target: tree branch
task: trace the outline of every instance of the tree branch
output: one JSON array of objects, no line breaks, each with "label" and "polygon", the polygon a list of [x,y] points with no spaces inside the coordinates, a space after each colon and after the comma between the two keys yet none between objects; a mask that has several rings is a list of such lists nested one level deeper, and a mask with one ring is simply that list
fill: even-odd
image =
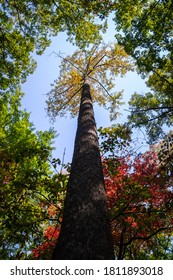
[{"label": "tree branch", "polygon": [[89,79],[91,79],[95,81],[104,89],[108,96],[112,98],[112,97],[107,90],[103,85],[103,84],[98,81],[98,80],[94,78],[89,76]]},{"label": "tree branch", "polygon": [[168,107],[170,106],[164,106],[162,107],[152,107],[144,109],[135,110],[131,109],[132,110],[124,109],[124,110],[129,112],[132,113],[137,113],[149,111],[154,110],[160,110],[169,109],[173,109],[173,106]]},{"label": "tree branch", "polygon": [[52,0],[52,1],[58,10],[60,10],[64,16],[65,15],[68,19],[69,17],[71,21],[74,22],[74,19],[73,18],[69,16],[70,15],[66,13],[60,6],[61,5],[58,6],[55,0]]},{"label": "tree branch", "polygon": [[76,91],[66,102],[62,105],[58,111],[59,112],[70,102],[77,93],[81,91],[82,87],[82,85],[79,89],[79,90]]},{"label": "tree branch", "polygon": [[82,73],[83,76],[84,74],[84,72],[82,71],[75,65],[69,60],[68,59],[63,57],[63,56],[59,54],[54,51],[52,53],[56,54],[56,55],[62,59],[70,64],[77,70],[81,73]]},{"label": "tree branch", "polygon": [[138,236],[136,236],[136,234],[127,242],[122,245],[125,245],[126,246],[131,244],[133,240],[144,240],[144,241],[148,240],[159,233],[160,232],[165,230],[169,230],[173,228],[173,227],[162,227],[164,228],[160,228],[158,229],[154,232],[146,237]]},{"label": "tree branch", "polygon": [[157,115],[157,116],[147,120],[148,121],[144,121],[137,124],[139,125],[143,125],[148,123],[157,119],[162,118],[166,115],[170,113],[172,113],[173,110],[169,110],[169,111],[164,112],[160,115]]},{"label": "tree branch", "polygon": [[64,148],[63,156],[62,161],[60,173],[62,173],[62,169],[64,164],[64,160],[65,156],[66,148]]},{"label": "tree branch", "polygon": [[167,79],[160,75],[157,71],[153,70],[152,70],[157,76],[166,82],[172,87],[173,87],[173,84],[168,81]]}]

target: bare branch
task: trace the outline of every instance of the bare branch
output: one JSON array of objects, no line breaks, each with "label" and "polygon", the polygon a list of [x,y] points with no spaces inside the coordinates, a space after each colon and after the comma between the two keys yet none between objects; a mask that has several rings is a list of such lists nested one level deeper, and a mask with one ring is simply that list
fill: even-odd
[{"label": "bare branch", "polygon": [[86,75],[88,72],[89,67],[91,60],[91,59],[94,54],[99,47],[99,44],[98,44],[94,46],[93,45],[92,52],[91,50],[90,54],[87,64],[86,71]]},{"label": "bare branch", "polygon": [[91,79],[95,81],[104,89],[108,96],[112,98],[112,97],[107,90],[103,85],[103,84],[98,81],[98,80],[94,78],[89,76],[89,79]]},{"label": "bare branch", "polygon": [[[90,73],[91,74],[95,68],[101,66],[99,65],[98,65],[101,60],[102,62],[102,59],[107,55],[104,54],[97,62],[92,68],[89,72],[88,74],[87,72],[88,77]],[[87,70],[88,70],[88,69],[87,68]]]},{"label": "bare branch", "polygon": [[66,148],[64,148],[63,156],[62,161],[60,173],[62,173],[62,170],[64,163],[65,156]]},{"label": "bare branch", "polygon": [[82,69],[80,69],[69,60],[68,59],[63,57],[63,56],[59,54],[54,51],[52,53],[56,54],[56,55],[62,59],[70,64],[77,70],[81,73],[82,73],[83,76],[84,74],[83,70],[82,72],[81,70]]},{"label": "bare branch", "polygon": [[39,192],[36,192],[36,194],[40,195],[40,196],[45,198],[49,205],[53,205],[54,206],[60,211],[61,211],[63,210],[56,205],[52,203],[49,199],[49,198],[46,197],[46,196]]}]

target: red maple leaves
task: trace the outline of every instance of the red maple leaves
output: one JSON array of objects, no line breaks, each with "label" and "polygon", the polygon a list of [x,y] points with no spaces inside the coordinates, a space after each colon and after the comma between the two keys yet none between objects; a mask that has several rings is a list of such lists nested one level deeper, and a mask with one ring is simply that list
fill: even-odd
[{"label": "red maple leaves", "polygon": [[[147,152],[134,159],[128,158],[130,157],[115,159],[116,160],[110,159],[104,161],[104,170],[106,190],[108,202],[108,206],[110,213],[113,237],[114,242],[118,257],[120,259],[124,258],[127,246],[135,242],[140,240],[142,245],[144,241],[148,240],[161,231],[171,230],[172,216],[173,193],[171,187],[172,179],[161,172],[159,166],[157,157],[154,152]],[[110,171],[110,161],[116,161],[117,168]]]},{"label": "red maple leaves", "polygon": [[52,226],[48,226],[44,233],[44,237],[45,241],[41,245],[36,248],[32,250],[32,254],[34,259],[44,259],[51,258],[52,251],[55,245],[57,239],[59,235],[60,229],[59,227]]}]

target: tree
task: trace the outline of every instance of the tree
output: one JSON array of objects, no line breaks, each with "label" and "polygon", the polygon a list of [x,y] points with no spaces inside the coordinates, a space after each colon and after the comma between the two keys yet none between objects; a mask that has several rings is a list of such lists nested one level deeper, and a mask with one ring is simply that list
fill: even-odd
[{"label": "tree", "polygon": [[172,0],[160,1],[155,0],[153,1],[138,1],[124,1],[117,4],[117,9],[115,15],[115,21],[117,26],[117,30],[124,31],[117,35],[118,42],[124,46],[127,53],[135,58],[140,71],[143,73],[148,72],[146,73],[152,72],[159,69],[162,70],[166,65],[168,61],[172,61],[172,16]]},{"label": "tree", "polygon": [[67,192],[64,207],[63,219],[59,237],[53,253],[53,259],[113,259],[114,257],[111,234],[108,214],[106,200],[106,196],[104,186],[104,180],[102,170],[101,160],[99,150],[98,139],[90,92],[90,87],[87,81],[84,82],[82,93],[78,121],[78,126],[76,136],[74,151],[69,179],[67,187]]},{"label": "tree", "polygon": [[[99,129],[99,133],[102,138],[104,138],[104,142],[100,147],[101,151],[106,151],[114,149],[115,142],[116,144],[121,149],[122,145],[124,148],[128,142],[130,138],[128,129],[123,126],[121,128],[120,124],[118,127],[113,128],[112,134],[111,132],[111,128]],[[61,224],[59,224],[52,226],[48,226],[45,230],[44,234],[44,238],[39,246],[35,247],[32,251],[32,255],[31,258],[38,259],[49,259],[51,258],[52,250],[54,249],[56,241],[59,235],[59,229]],[[50,211],[49,212],[51,217],[56,215],[57,210],[55,207],[51,207]],[[93,216],[92,218],[89,222],[88,227],[92,228],[88,230],[87,234],[89,234],[90,230],[94,230],[92,225],[93,221]],[[81,168],[80,166],[80,170],[77,171],[78,176],[84,180],[84,176],[82,176],[81,172]],[[112,139],[112,143],[109,142],[109,138],[110,139],[108,135],[110,133],[112,138],[117,138],[114,142]],[[73,208],[71,205],[77,205],[71,202],[70,207],[68,204],[70,214],[71,212],[71,208]],[[78,192],[80,196],[80,190],[83,194],[84,193],[83,186],[82,187]],[[91,174],[93,175],[90,171],[89,175],[89,179],[90,177],[89,184],[92,179]],[[71,234],[70,233],[69,239],[72,244],[72,241],[73,243]],[[76,185],[74,190],[76,195],[77,189],[76,191],[77,186]],[[89,168],[93,167],[93,170],[95,170],[95,165],[92,163],[94,165]],[[91,203],[91,196],[88,198],[90,199],[89,203]],[[85,179],[87,175],[85,170],[85,172]],[[89,196],[87,193],[85,197]],[[61,194],[58,194],[58,199],[60,195]],[[61,199],[61,203],[63,204],[63,202]],[[98,145],[97,140],[96,143]],[[110,145],[112,145],[112,149],[111,147]],[[96,173],[94,173],[95,177]],[[95,191],[95,195],[97,195],[96,193]],[[79,234],[81,233],[77,233],[77,235]],[[70,198],[73,199],[73,197]],[[58,201],[60,201],[59,198]],[[80,223],[80,221],[77,222]],[[110,169],[110,164],[109,167]],[[73,175],[74,177],[74,172]],[[66,190],[66,185],[65,188]],[[71,213],[70,215],[71,218]],[[59,220],[61,219],[60,217]],[[76,243],[76,238],[75,241]]]},{"label": "tree", "polygon": [[[156,258],[156,252],[153,248],[157,240],[161,241],[162,235],[166,238],[162,241],[170,240],[173,227],[172,212],[173,197],[172,186],[172,175],[168,176],[159,166],[158,158],[154,152],[147,152],[133,159],[128,156],[119,158],[110,159],[106,159],[104,163],[104,172],[106,189],[111,220],[111,224],[114,243],[115,253],[118,259],[136,259],[145,258],[144,250],[150,250],[150,257]],[[166,247],[170,249],[170,242]],[[114,168],[110,168],[110,166],[114,166]]]},{"label": "tree", "polygon": [[129,104],[131,113],[129,117],[130,125],[138,127],[145,127],[149,138],[149,143],[155,142],[164,135],[163,128],[165,124],[169,127],[172,125],[172,101],[173,78],[172,74],[173,48],[172,49],[173,41],[173,21],[172,0],[160,1],[155,0],[153,1],[127,1],[116,1],[117,7],[115,15],[115,19],[117,30],[122,31],[116,34],[117,41],[124,46],[126,52],[134,58],[138,67],[138,70],[142,76],[148,78],[147,84],[151,89],[151,91],[144,94],[133,94]]},{"label": "tree", "polygon": [[151,91],[144,94],[139,94],[137,93],[133,94],[129,102],[130,108],[129,122],[131,126],[140,128],[144,126],[148,135],[148,141],[150,144],[159,140],[163,138],[164,134],[165,124],[168,128],[172,126],[173,114],[173,104],[172,93],[173,85],[172,66],[169,60],[163,72],[159,70],[152,74],[149,78],[147,84],[151,89]]},{"label": "tree", "polygon": [[[62,199],[64,190],[64,182],[67,175],[54,174],[51,165],[56,160],[51,158],[52,146],[52,142],[56,133],[52,130],[43,132],[41,131],[34,132],[35,128],[29,121],[29,114],[24,111],[20,110],[20,102],[22,94],[19,88],[18,91],[7,93],[0,96],[0,188],[0,259],[26,259],[31,249],[38,246],[42,239],[44,229],[51,225],[54,220],[58,222],[61,216],[60,201]],[[56,210],[57,214],[53,217],[49,214],[53,206]],[[57,194],[59,195],[57,203]]]},{"label": "tree", "polygon": [[[106,93],[114,105],[118,104],[119,100],[120,94],[109,95],[109,90],[113,88],[113,78],[107,79],[107,70],[112,75],[124,74],[129,70],[133,69],[128,58],[122,48],[120,48],[115,44],[108,46],[98,44],[85,51],[76,51],[72,57],[66,57],[61,64],[60,78],[55,83],[55,88],[49,93],[48,106],[48,113],[54,117],[60,112],[62,116],[67,112],[67,108],[71,110],[72,116],[76,114],[81,97],[78,121],[78,126],[75,143],[74,152],[69,180],[67,188],[67,193],[65,202],[63,219],[60,234],[53,255],[53,259],[114,259],[113,248],[111,242],[111,238],[104,186],[104,182],[101,161],[99,152],[98,139],[95,123],[89,83],[83,80],[87,79],[93,81],[97,86],[91,88],[92,94],[94,99],[101,104],[106,104]],[[82,89],[82,97],[80,94]]]},{"label": "tree", "polygon": [[27,76],[34,71],[36,64],[32,57],[32,53],[36,50],[37,54],[42,54],[51,41],[50,37],[55,36],[60,32],[66,31],[68,37],[71,42],[74,41],[82,47],[83,46],[94,42],[96,38],[100,37],[99,31],[102,27],[104,30],[104,24],[96,24],[94,21],[94,17],[91,11],[89,13],[85,11],[85,5],[83,5],[83,1],[78,1],[73,2],[64,0],[59,1],[53,0],[50,1],[44,0],[35,1],[35,0],[30,1],[26,0],[16,0],[12,1],[8,0],[1,0],[0,14],[2,22],[0,40],[1,38],[1,54],[0,59],[1,71],[0,82],[2,91],[6,90],[10,87],[25,81]]},{"label": "tree", "polygon": [[121,100],[123,92],[114,92],[115,82],[115,78],[119,75],[124,76],[129,71],[133,71],[134,67],[132,62],[125,52],[123,48],[114,43],[105,44],[105,43],[99,41],[95,44],[86,50],[78,50],[71,56],[64,57],[60,54],[56,55],[62,59],[60,67],[60,75],[58,79],[54,81],[53,88],[48,94],[47,107],[47,111],[49,116],[54,119],[58,115],[63,116],[67,115],[67,112],[70,112],[72,118],[78,113],[81,95],[80,95],[84,79],[87,76],[91,83],[91,89],[93,102],[97,102],[101,106],[110,109],[111,113],[111,118],[115,118],[118,114],[117,110],[122,103]]},{"label": "tree", "polygon": [[[101,149],[104,155],[103,162],[103,167],[106,189],[112,232],[114,243],[115,254],[118,259],[171,259],[172,255],[172,217],[172,205],[173,201],[172,182],[172,167],[168,158],[172,156],[169,146],[170,139],[166,138],[157,145],[153,145],[150,150],[143,154],[138,152],[139,148],[139,143],[131,139],[128,135],[129,126],[121,125],[102,129],[104,128],[99,129],[101,138]],[[165,156],[162,158],[163,154],[159,153],[163,151]],[[168,138],[172,137],[171,133]]]}]

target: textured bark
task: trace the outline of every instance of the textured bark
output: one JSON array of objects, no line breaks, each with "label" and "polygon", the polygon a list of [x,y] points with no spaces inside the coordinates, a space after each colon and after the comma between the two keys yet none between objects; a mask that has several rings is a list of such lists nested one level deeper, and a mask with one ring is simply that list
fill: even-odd
[{"label": "textured bark", "polygon": [[64,206],[64,211],[63,220],[59,237],[53,253],[53,259],[67,259],[75,260],[79,259],[83,260],[108,259],[114,259],[113,247],[107,208],[103,174],[98,142],[98,138],[94,116],[89,84],[86,81],[83,88],[79,114],[78,121],[78,126],[76,135],[74,151],[69,180],[67,188],[67,193]]}]

